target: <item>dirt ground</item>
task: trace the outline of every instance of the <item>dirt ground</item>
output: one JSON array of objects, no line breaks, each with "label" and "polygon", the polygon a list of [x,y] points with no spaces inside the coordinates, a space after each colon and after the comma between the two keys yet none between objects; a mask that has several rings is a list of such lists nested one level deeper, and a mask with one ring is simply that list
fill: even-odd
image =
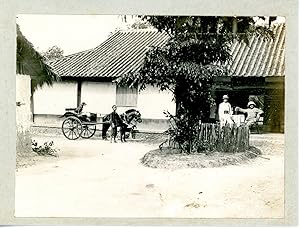
[{"label": "dirt ground", "polygon": [[256,158],[244,164],[219,168],[208,168],[156,169],[143,166],[140,161],[146,152],[158,148],[156,143],[147,144],[137,141],[133,142],[112,144],[108,142],[96,139],[70,141],[62,137],[38,136],[33,138],[39,142],[53,141],[59,149],[60,158],[39,158],[34,165],[18,168],[16,172],[16,205],[15,216],[20,217],[161,217],[236,218],[282,218],[284,214],[284,135],[280,134],[251,135],[251,143],[262,150],[264,156],[269,156],[270,160]]}]

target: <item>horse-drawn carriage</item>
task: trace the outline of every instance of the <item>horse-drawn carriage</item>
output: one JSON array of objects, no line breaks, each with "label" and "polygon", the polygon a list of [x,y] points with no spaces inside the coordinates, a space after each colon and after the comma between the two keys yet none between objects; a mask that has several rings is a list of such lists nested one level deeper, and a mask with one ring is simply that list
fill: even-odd
[{"label": "horse-drawn carriage", "polygon": [[[81,137],[87,139],[93,137],[96,132],[97,125],[102,124],[102,138],[106,137],[106,133],[110,126],[109,116],[107,115],[103,117],[101,122],[97,122],[97,114],[88,112],[82,112],[82,106],[81,109],[76,108],[65,108],[66,112],[60,117],[65,118],[62,124],[62,130],[63,134],[67,139],[71,140],[75,140]],[[124,133],[124,136],[126,131],[133,132],[134,128],[136,127],[136,123],[142,122],[140,113],[134,109],[130,109],[120,115],[122,122],[120,126]]]}]

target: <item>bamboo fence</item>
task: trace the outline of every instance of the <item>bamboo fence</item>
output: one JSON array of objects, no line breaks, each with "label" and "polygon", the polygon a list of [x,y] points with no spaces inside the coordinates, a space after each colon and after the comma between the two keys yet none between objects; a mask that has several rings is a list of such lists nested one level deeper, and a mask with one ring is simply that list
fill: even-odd
[{"label": "bamboo fence", "polygon": [[250,137],[249,127],[244,125],[238,126],[235,125],[231,126],[227,125],[222,127],[218,124],[206,123],[202,123],[198,125],[197,133],[197,137],[193,146],[197,151],[214,152],[212,151],[231,152],[240,152],[245,151],[249,149],[249,135]]}]

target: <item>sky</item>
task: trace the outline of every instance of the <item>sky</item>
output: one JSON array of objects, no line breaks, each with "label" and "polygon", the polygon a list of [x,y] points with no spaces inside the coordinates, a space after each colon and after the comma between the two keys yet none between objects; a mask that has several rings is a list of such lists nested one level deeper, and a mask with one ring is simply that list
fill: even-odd
[{"label": "sky", "polygon": [[[127,16],[127,22],[124,21],[121,16],[115,15],[18,15],[16,20],[19,25],[22,32],[25,36],[34,46],[37,51],[42,52],[55,45],[64,50],[64,55],[66,55],[93,48],[97,46],[107,39],[111,32],[114,32],[118,28],[125,29],[129,24],[133,23],[136,19],[130,16]],[[277,22],[283,22],[285,18],[279,17]]]},{"label": "sky", "polygon": [[127,17],[127,22],[124,21],[121,16],[115,15],[18,15],[16,20],[19,25],[21,30],[24,35],[34,46],[37,51],[42,52],[55,45],[64,50],[64,55],[66,55],[78,52],[96,47],[105,40],[106,40],[110,33],[114,31],[117,28],[125,29],[128,24],[135,20],[131,17]]}]

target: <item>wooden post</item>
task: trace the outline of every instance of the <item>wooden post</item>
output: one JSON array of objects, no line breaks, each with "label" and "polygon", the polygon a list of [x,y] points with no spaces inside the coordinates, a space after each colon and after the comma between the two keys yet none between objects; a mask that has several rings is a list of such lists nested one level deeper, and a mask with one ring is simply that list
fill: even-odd
[{"label": "wooden post", "polygon": [[78,80],[77,85],[77,108],[81,103],[81,96],[82,82],[81,80]]}]

